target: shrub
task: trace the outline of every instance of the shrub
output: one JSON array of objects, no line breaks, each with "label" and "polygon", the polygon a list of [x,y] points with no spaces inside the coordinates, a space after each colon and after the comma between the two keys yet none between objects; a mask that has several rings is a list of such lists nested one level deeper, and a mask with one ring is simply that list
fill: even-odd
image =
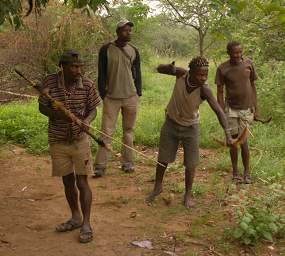
[{"label": "shrub", "polygon": [[285,237],[285,215],[281,215],[281,207],[279,203],[279,200],[285,197],[284,187],[279,184],[272,184],[263,195],[257,196],[259,197],[251,196],[247,193],[243,193],[240,203],[235,210],[235,215],[236,225],[232,228],[227,231],[230,236],[242,244],[249,245],[254,245],[264,240],[271,242],[275,239]]}]

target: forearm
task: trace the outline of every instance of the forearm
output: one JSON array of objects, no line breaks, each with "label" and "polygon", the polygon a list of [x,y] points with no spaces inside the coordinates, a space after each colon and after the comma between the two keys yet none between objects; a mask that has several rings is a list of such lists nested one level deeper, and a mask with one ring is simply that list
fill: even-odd
[{"label": "forearm", "polygon": [[220,124],[224,130],[227,138],[231,138],[230,135],[228,127],[228,123],[227,118],[223,110],[219,104],[215,99],[210,89],[208,88],[204,88],[204,86],[202,91],[201,91],[204,98],[207,99],[208,102],[211,108],[215,113],[218,119]]},{"label": "forearm", "polygon": [[219,106],[219,108],[215,110],[215,112],[216,114],[220,124],[224,130],[228,129],[228,122],[225,114],[221,108]]},{"label": "forearm", "polygon": [[180,67],[176,67],[174,62],[170,64],[160,64],[157,68],[158,73],[172,75],[178,77],[178,78],[184,75],[188,71],[185,69]]},{"label": "forearm", "polygon": [[84,119],[84,122],[87,124],[89,124],[96,118],[97,112],[96,108],[94,109],[90,112],[89,113]]},{"label": "forearm", "polygon": [[39,109],[40,113],[41,113],[51,119],[56,119],[57,115],[56,114],[50,107],[42,105],[43,104],[39,104]]},{"label": "forearm", "polygon": [[50,107],[40,104],[39,105],[39,109],[40,113],[41,113],[46,116],[52,120],[61,120],[69,122],[71,121],[71,119],[65,115],[66,114],[59,110],[55,110]]},{"label": "forearm", "polygon": [[173,75],[175,76],[176,68],[173,64],[160,64],[157,68],[158,73],[164,74]]},{"label": "forearm", "polygon": [[222,109],[221,108],[215,111],[215,112],[218,118],[220,124],[224,130],[226,138],[228,139],[232,137],[231,136],[230,130],[228,125],[228,121],[226,116]]},{"label": "forearm", "polygon": [[225,109],[225,103],[224,96],[223,87],[220,85],[216,86],[218,87],[217,92],[217,100],[220,106],[224,111]]}]

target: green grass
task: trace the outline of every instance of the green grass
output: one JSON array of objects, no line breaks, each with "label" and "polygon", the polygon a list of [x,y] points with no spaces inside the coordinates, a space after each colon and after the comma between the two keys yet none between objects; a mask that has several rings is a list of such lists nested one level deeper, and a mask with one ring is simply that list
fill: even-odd
[{"label": "green grass", "polygon": [[[164,121],[165,115],[165,108],[171,95],[173,86],[175,81],[175,77],[159,74],[154,71],[158,63],[168,63],[173,60],[164,58],[162,59],[153,59],[148,66],[143,66],[143,95],[140,99],[140,105],[135,130],[135,144],[153,147],[158,147],[160,129]],[[48,151],[47,136],[47,118],[39,113],[36,100],[28,103],[13,103],[0,106],[0,143],[18,143],[24,145],[30,152],[40,154]],[[285,175],[284,165],[285,167],[284,125],[277,120],[267,125],[256,124],[252,126],[251,131],[254,135],[250,140],[252,160],[251,162],[254,176],[267,182],[280,179]],[[230,165],[228,151],[224,149],[219,149],[220,146],[214,142],[213,137],[218,137],[222,139],[224,135],[216,117],[205,101],[200,108],[200,146],[204,148],[217,148],[217,152],[218,162],[211,161],[207,167],[219,170],[230,170]],[[210,69],[208,82],[215,92],[215,87],[213,86],[215,67],[211,65]],[[92,124],[95,128],[99,129],[101,125],[101,105],[96,119]],[[119,118],[116,131],[114,136],[120,140],[122,135],[121,122],[121,118]],[[188,62],[184,60],[178,60],[177,65],[186,67]],[[114,150],[119,150],[120,146],[118,143],[113,143]],[[97,144],[93,142],[92,147],[93,151],[96,151]]]}]

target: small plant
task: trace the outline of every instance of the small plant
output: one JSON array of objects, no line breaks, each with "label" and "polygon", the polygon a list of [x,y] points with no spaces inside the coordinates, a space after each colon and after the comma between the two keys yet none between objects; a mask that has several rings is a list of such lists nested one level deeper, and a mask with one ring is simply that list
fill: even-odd
[{"label": "small plant", "polygon": [[205,192],[206,191],[205,186],[204,186],[200,184],[194,183],[193,186],[192,191],[192,195],[195,197],[203,195]]},{"label": "small plant", "polygon": [[275,238],[280,238],[284,237],[285,233],[285,215],[279,214],[279,199],[284,196],[283,191],[275,188],[281,185],[277,184],[270,187],[268,192],[260,197],[250,197],[246,195],[243,195],[243,199],[240,203],[236,209],[235,216],[236,214],[237,225],[233,229],[229,230],[229,234],[236,240],[243,244],[248,245],[254,245],[263,240],[273,242]]},{"label": "small plant", "polygon": [[184,193],[185,191],[185,187],[184,183],[172,183],[170,186],[170,191],[174,193]]}]

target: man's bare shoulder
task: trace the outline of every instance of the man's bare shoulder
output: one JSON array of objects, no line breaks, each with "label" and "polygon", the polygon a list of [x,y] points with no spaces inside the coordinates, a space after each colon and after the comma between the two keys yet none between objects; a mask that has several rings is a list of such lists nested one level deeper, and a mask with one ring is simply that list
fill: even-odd
[{"label": "man's bare shoulder", "polygon": [[249,58],[244,58],[243,60],[245,64],[252,65],[253,65],[253,61]]},{"label": "man's bare shoulder", "polygon": [[205,85],[201,86],[201,91],[208,93],[212,93],[212,90],[208,84],[203,84]]},{"label": "man's bare shoulder", "polygon": [[230,66],[230,60],[228,60],[224,62],[219,65],[218,68],[219,69],[223,70]]},{"label": "man's bare shoulder", "polygon": [[208,84],[203,84],[205,85],[201,86],[201,96],[202,100],[206,100],[210,98],[212,98],[210,97],[214,94],[212,94],[212,90]]}]

